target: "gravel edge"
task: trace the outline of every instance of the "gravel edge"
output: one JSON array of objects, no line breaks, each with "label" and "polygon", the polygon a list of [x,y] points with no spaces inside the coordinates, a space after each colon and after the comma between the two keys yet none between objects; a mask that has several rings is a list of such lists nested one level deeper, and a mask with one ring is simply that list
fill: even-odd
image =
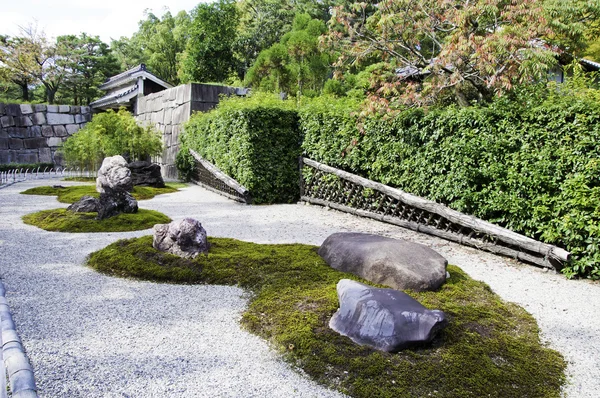
[{"label": "gravel edge", "polygon": [[8,375],[8,379],[13,398],[38,398],[37,391],[33,370],[20,339],[17,333],[10,309],[5,296],[6,290],[1,280],[0,282],[0,309],[1,331],[0,342],[2,346],[1,358],[3,359],[5,371]]}]

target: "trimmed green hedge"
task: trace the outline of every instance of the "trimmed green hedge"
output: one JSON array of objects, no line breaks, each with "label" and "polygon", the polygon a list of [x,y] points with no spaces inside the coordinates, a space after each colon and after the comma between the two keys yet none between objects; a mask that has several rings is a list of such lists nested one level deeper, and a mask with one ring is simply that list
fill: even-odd
[{"label": "trimmed green hedge", "polygon": [[177,158],[177,164],[181,177],[187,180],[192,176],[193,160],[187,148],[191,148],[248,189],[252,194],[254,203],[289,203],[299,199],[298,169],[298,158],[301,153],[297,112],[280,100],[260,96],[248,99],[232,98],[223,100],[215,110],[207,113],[195,113],[184,127],[184,132],[181,136],[181,148]]},{"label": "trimmed green hedge", "polygon": [[391,118],[371,117],[360,119],[351,111],[359,109],[357,104],[323,99],[314,100],[300,110],[300,126],[305,137],[303,147],[308,157],[319,161],[448,205],[457,210],[474,215],[537,239],[566,248],[574,254],[575,260],[563,270],[568,276],[579,275],[600,280],[600,138],[600,93],[581,87],[559,89],[536,88],[522,91],[514,96],[498,99],[487,107],[449,108],[429,110],[411,109]]}]

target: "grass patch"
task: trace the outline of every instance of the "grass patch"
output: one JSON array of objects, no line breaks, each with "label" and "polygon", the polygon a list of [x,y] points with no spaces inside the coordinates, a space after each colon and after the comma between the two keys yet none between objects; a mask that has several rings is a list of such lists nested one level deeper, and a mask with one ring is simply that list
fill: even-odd
[{"label": "grass patch", "polygon": [[157,224],[169,223],[171,219],[165,215],[159,212],[151,210],[139,209],[137,213],[129,214],[120,214],[116,216],[101,220],[96,220],[97,213],[79,213],[68,211],[65,209],[55,209],[51,210],[46,210],[26,215],[22,217],[23,221],[27,224],[36,226],[47,231],[83,233],[94,232],[121,232],[142,230],[150,228]]},{"label": "grass patch", "polygon": [[360,346],[330,330],[328,320],[338,307],[336,284],[342,278],[363,280],[328,267],[316,252],[317,247],[297,244],[277,245],[263,245],[222,238],[209,238],[211,249],[209,255],[187,260],[152,249],[152,236],[145,237],[118,241],[88,256],[88,265],[101,272],[113,275],[165,282],[238,285],[254,292],[248,311],[243,314],[242,322],[249,330],[272,342],[283,352],[285,357],[319,382],[355,397],[367,398],[402,397],[560,397],[560,386],[565,382],[565,362],[560,354],[541,345],[536,321],[522,307],[502,301],[486,284],[471,279],[458,267],[448,266],[451,277],[437,292],[409,293],[427,307],[444,310],[450,322],[428,348],[411,349],[391,354]]},{"label": "grass patch", "polygon": [[81,176],[79,177],[66,177],[61,180],[65,181],[84,182],[94,182],[96,181],[96,177],[87,177]]},{"label": "grass patch", "polygon": [[[62,188],[54,188],[51,186],[43,186],[31,188],[25,191],[20,194],[33,195],[57,196],[58,201],[62,203],[69,203],[69,204],[77,202],[82,196],[87,195],[98,198],[99,194],[96,190],[95,185],[82,185],[78,186],[70,186]],[[173,184],[169,183],[163,188],[158,188],[142,186],[135,186],[132,193],[133,197],[137,200],[144,200],[153,198],[157,195],[176,192],[184,184],[176,183]]]}]

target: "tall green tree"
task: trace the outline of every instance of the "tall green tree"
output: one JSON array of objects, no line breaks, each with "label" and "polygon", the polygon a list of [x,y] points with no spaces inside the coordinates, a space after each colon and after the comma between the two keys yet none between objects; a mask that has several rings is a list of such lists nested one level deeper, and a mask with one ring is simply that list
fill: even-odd
[{"label": "tall green tree", "polygon": [[281,91],[291,94],[319,93],[328,77],[330,70],[331,54],[320,50],[318,45],[319,37],[327,31],[326,27],[323,21],[311,18],[309,14],[296,14],[292,30],[284,35],[280,42],[261,52],[256,61],[247,72],[245,83],[254,87],[270,91]]},{"label": "tall green tree", "polygon": [[261,51],[265,50],[281,40],[283,35],[291,31],[295,14],[307,14],[316,19],[320,19],[326,22],[329,18],[329,8],[333,4],[333,0],[241,0],[237,2],[240,18],[235,46],[236,55],[240,62],[239,78],[243,78],[246,72],[258,57]]},{"label": "tall green tree", "polygon": [[63,84],[59,89],[58,94],[63,102],[67,102],[77,105],[87,105],[102,94],[97,87],[109,77],[119,73],[120,68],[116,59],[112,54],[108,45],[100,40],[98,36],[89,36],[83,32],[79,37],[72,35],[57,37],[57,45],[66,49],[71,54],[65,65],[68,71]]},{"label": "tall green tree", "polygon": [[237,34],[236,30],[239,20],[238,11],[234,0],[220,0],[211,4],[201,3],[191,12],[191,21],[189,29],[189,39],[184,52],[181,56],[179,75],[182,82],[223,82],[236,71],[237,62],[234,55],[233,47]]},{"label": "tall green tree", "polygon": [[549,42],[559,47],[568,54],[576,57],[580,57],[584,55],[589,47],[597,41],[600,34],[600,0],[544,0],[543,4],[547,19],[552,28],[552,32],[544,38]]}]

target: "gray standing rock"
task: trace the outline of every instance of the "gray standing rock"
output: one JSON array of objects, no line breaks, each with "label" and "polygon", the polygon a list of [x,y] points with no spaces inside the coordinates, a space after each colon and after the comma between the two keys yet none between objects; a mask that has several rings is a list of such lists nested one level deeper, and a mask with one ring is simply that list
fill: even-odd
[{"label": "gray standing rock", "polygon": [[416,291],[435,290],[445,283],[447,260],[432,249],[420,244],[368,234],[358,233],[334,233],[327,238],[318,250],[318,254],[333,268],[354,274],[374,283],[385,285],[399,290],[408,289]]},{"label": "gray standing rock", "polygon": [[186,218],[179,221],[174,221],[168,224],[158,224],[154,226],[153,247],[158,250],[186,258],[194,258],[201,253],[208,253],[209,245],[206,232],[199,221],[191,218]]},{"label": "gray standing rock", "polygon": [[98,199],[88,195],[85,195],[78,201],[70,205],[67,210],[75,212],[98,212],[99,206],[99,201]]},{"label": "gray standing rock", "polygon": [[161,170],[160,165],[144,161],[135,161],[137,162],[132,162],[127,165],[131,172],[132,182],[134,186],[142,185],[160,188],[166,187],[161,174]]},{"label": "gray standing rock", "polygon": [[440,329],[446,326],[447,322],[444,312],[437,310],[429,310],[403,292],[392,289],[382,289],[369,286],[347,279],[341,279],[337,285],[337,291],[340,304],[340,308],[331,318],[329,324],[330,328],[339,333],[350,338],[357,344],[366,345],[381,351],[395,352],[408,347],[430,343]]},{"label": "gray standing rock", "polygon": [[133,187],[131,176],[131,171],[127,167],[127,163],[123,157],[119,155],[104,158],[101,168],[98,171],[98,175],[96,181],[96,190],[100,193],[104,193],[107,189],[112,190],[119,190],[132,191]]}]

